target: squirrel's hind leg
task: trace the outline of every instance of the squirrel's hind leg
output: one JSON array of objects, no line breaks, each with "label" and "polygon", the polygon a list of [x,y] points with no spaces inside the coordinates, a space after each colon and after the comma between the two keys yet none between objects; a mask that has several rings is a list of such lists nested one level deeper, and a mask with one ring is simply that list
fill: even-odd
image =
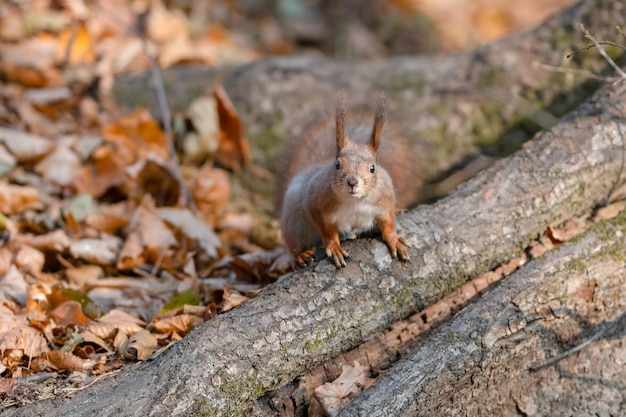
[{"label": "squirrel's hind leg", "polygon": [[314,260],[314,255],[315,251],[313,248],[302,252],[296,257],[295,258],[295,263],[298,267],[302,268],[306,266]]}]

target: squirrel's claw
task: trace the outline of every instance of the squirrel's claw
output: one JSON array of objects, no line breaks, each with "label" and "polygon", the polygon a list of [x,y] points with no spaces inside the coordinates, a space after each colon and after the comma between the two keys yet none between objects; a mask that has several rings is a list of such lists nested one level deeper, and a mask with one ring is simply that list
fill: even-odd
[{"label": "squirrel's claw", "polygon": [[314,249],[309,249],[299,254],[295,259],[295,263],[296,263],[298,267],[303,268],[313,261],[315,252]]},{"label": "squirrel's claw", "polygon": [[346,263],[345,258],[349,258],[349,254],[342,248],[338,242],[332,241],[326,246],[326,253],[329,258],[333,260],[337,268],[345,267]]},{"label": "squirrel's claw", "polygon": [[395,259],[397,256],[397,258],[404,262],[410,262],[410,258],[407,252],[408,246],[406,242],[402,237],[398,237],[395,247],[392,248],[392,256],[393,254]]}]

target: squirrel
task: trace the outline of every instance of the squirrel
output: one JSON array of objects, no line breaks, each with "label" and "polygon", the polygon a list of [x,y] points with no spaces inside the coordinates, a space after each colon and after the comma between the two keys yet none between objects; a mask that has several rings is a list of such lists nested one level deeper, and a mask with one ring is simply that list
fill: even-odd
[{"label": "squirrel", "polygon": [[282,171],[278,173],[277,211],[280,218],[280,226],[284,243],[298,265],[303,267],[312,260],[316,246],[323,244],[327,255],[338,268],[346,266],[346,259],[350,255],[340,246],[340,238],[351,237],[370,230],[377,225],[393,257],[405,261],[410,261],[405,240],[398,235],[395,227],[396,205],[405,206],[415,200],[418,187],[413,160],[408,143],[404,137],[392,132],[381,138],[386,117],[386,98],[382,93],[377,101],[373,128],[359,120],[347,120],[345,95],[341,93],[338,99],[334,121],[335,129],[335,141],[326,135],[332,122],[327,121],[310,129],[300,140],[293,141],[287,149],[281,165]]}]

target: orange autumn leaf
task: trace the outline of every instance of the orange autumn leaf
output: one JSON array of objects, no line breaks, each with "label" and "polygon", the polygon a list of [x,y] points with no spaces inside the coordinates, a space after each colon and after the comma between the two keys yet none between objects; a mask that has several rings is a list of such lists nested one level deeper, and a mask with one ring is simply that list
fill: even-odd
[{"label": "orange autumn leaf", "polygon": [[213,91],[213,95],[216,100],[220,129],[218,149],[215,154],[215,158],[222,166],[236,170],[251,163],[251,157],[249,147],[247,140],[244,136],[244,131],[242,123],[230,98],[220,84]]},{"label": "orange autumn leaf", "polygon": [[56,351],[46,352],[44,357],[50,361],[56,368],[60,370],[82,371],[91,369],[98,363],[94,360],[88,359],[82,359],[68,352]]},{"label": "orange autumn leaf", "polygon": [[0,182],[0,212],[7,215],[20,213],[29,208],[37,206],[39,202],[39,193],[37,189],[33,187],[16,185],[11,185],[4,182]]},{"label": "orange autumn leaf", "polygon": [[231,192],[230,178],[227,173],[223,170],[209,166],[205,166],[197,171],[193,178],[189,182],[189,189],[203,220],[210,226],[215,226],[219,220],[223,215],[223,211],[230,198]]},{"label": "orange autumn leaf", "polygon": [[71,300],[62,303],[49,313],[50,318],[54,320],[57,324],[62,325],[85,324],[89,324],[90,322],[89,318],[83,313],[81,304],[76,301]]},{"label": "orange autumn leaf", "polygon": [[175,332],[180,335],[184,335],[190,332],[194,328],[204,321],[202,318],[192,314],[180,314],[172,317],[166,317],[152,322],[151,327],[159,333]]},{"label": "orange autumn leaf", "polygon": [[154,120],[145,108],[139,108],[132,113],[113,122],[103,127],[103,136],[110,143],[115,145],[117,158],[121,161],[124,166],[132,165],[138,159],[147,155],[150,150],[163,159],[168,158],[168,145],[166,136],[156,120]]},{"label": "orange autumn leaf", "polygon": [[93,64],[96,57],[96,50],[94,42],[83,21],[76,27],[70,27],[61,32],[57,41],[57,61],[64,62],[67,56],[68,63],[73,66],[81,64]]}]

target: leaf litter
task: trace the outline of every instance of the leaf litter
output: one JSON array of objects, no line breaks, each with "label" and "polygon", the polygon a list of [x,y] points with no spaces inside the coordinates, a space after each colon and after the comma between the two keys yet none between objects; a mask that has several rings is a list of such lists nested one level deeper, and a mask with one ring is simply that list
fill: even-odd
[{"label": "leaf litter", "polygon": [[[185,62],[220,63],[219,49],[237,51],[239,61],[248,61],[257,55],[226,32],[198,36],[192,33],[188,15],[157,2],[147,8],[146,42],[128,30],[137,14],[131,1],[115,1],[115,16],[111,17],[112,4],[108,1],[55,3],[46,1],[0,5],[0,44],[0,210],[0,408],[41,399],[64,390],[79,389],[130,362],[143,360],[186,335],[201,323],[244,302],[279,275],[268,273],[275,253],[236,260],[262,248],[241,242],[258,223],[251,221],[228,223],[227,218],[247,218],[229,207],[231,197],[230,172],[250,165],[250,156],[241,121],[225,91],[219,86],[193,102],[186,113],[177,115],[191,126],[179,151],[185,164],[178,167],[170,154],[168,134],[146,109],[138,108],[126,115],[106,100],[94,100],[91,88],[105,94],[112,85],[114,75],[122,71],[150,69],[145,49],[156,51],[158,63],[163,67]],[[36,374],[47,383],[42,386],[33,385]],[[192,202],[185,200],[188,189]]]}]

